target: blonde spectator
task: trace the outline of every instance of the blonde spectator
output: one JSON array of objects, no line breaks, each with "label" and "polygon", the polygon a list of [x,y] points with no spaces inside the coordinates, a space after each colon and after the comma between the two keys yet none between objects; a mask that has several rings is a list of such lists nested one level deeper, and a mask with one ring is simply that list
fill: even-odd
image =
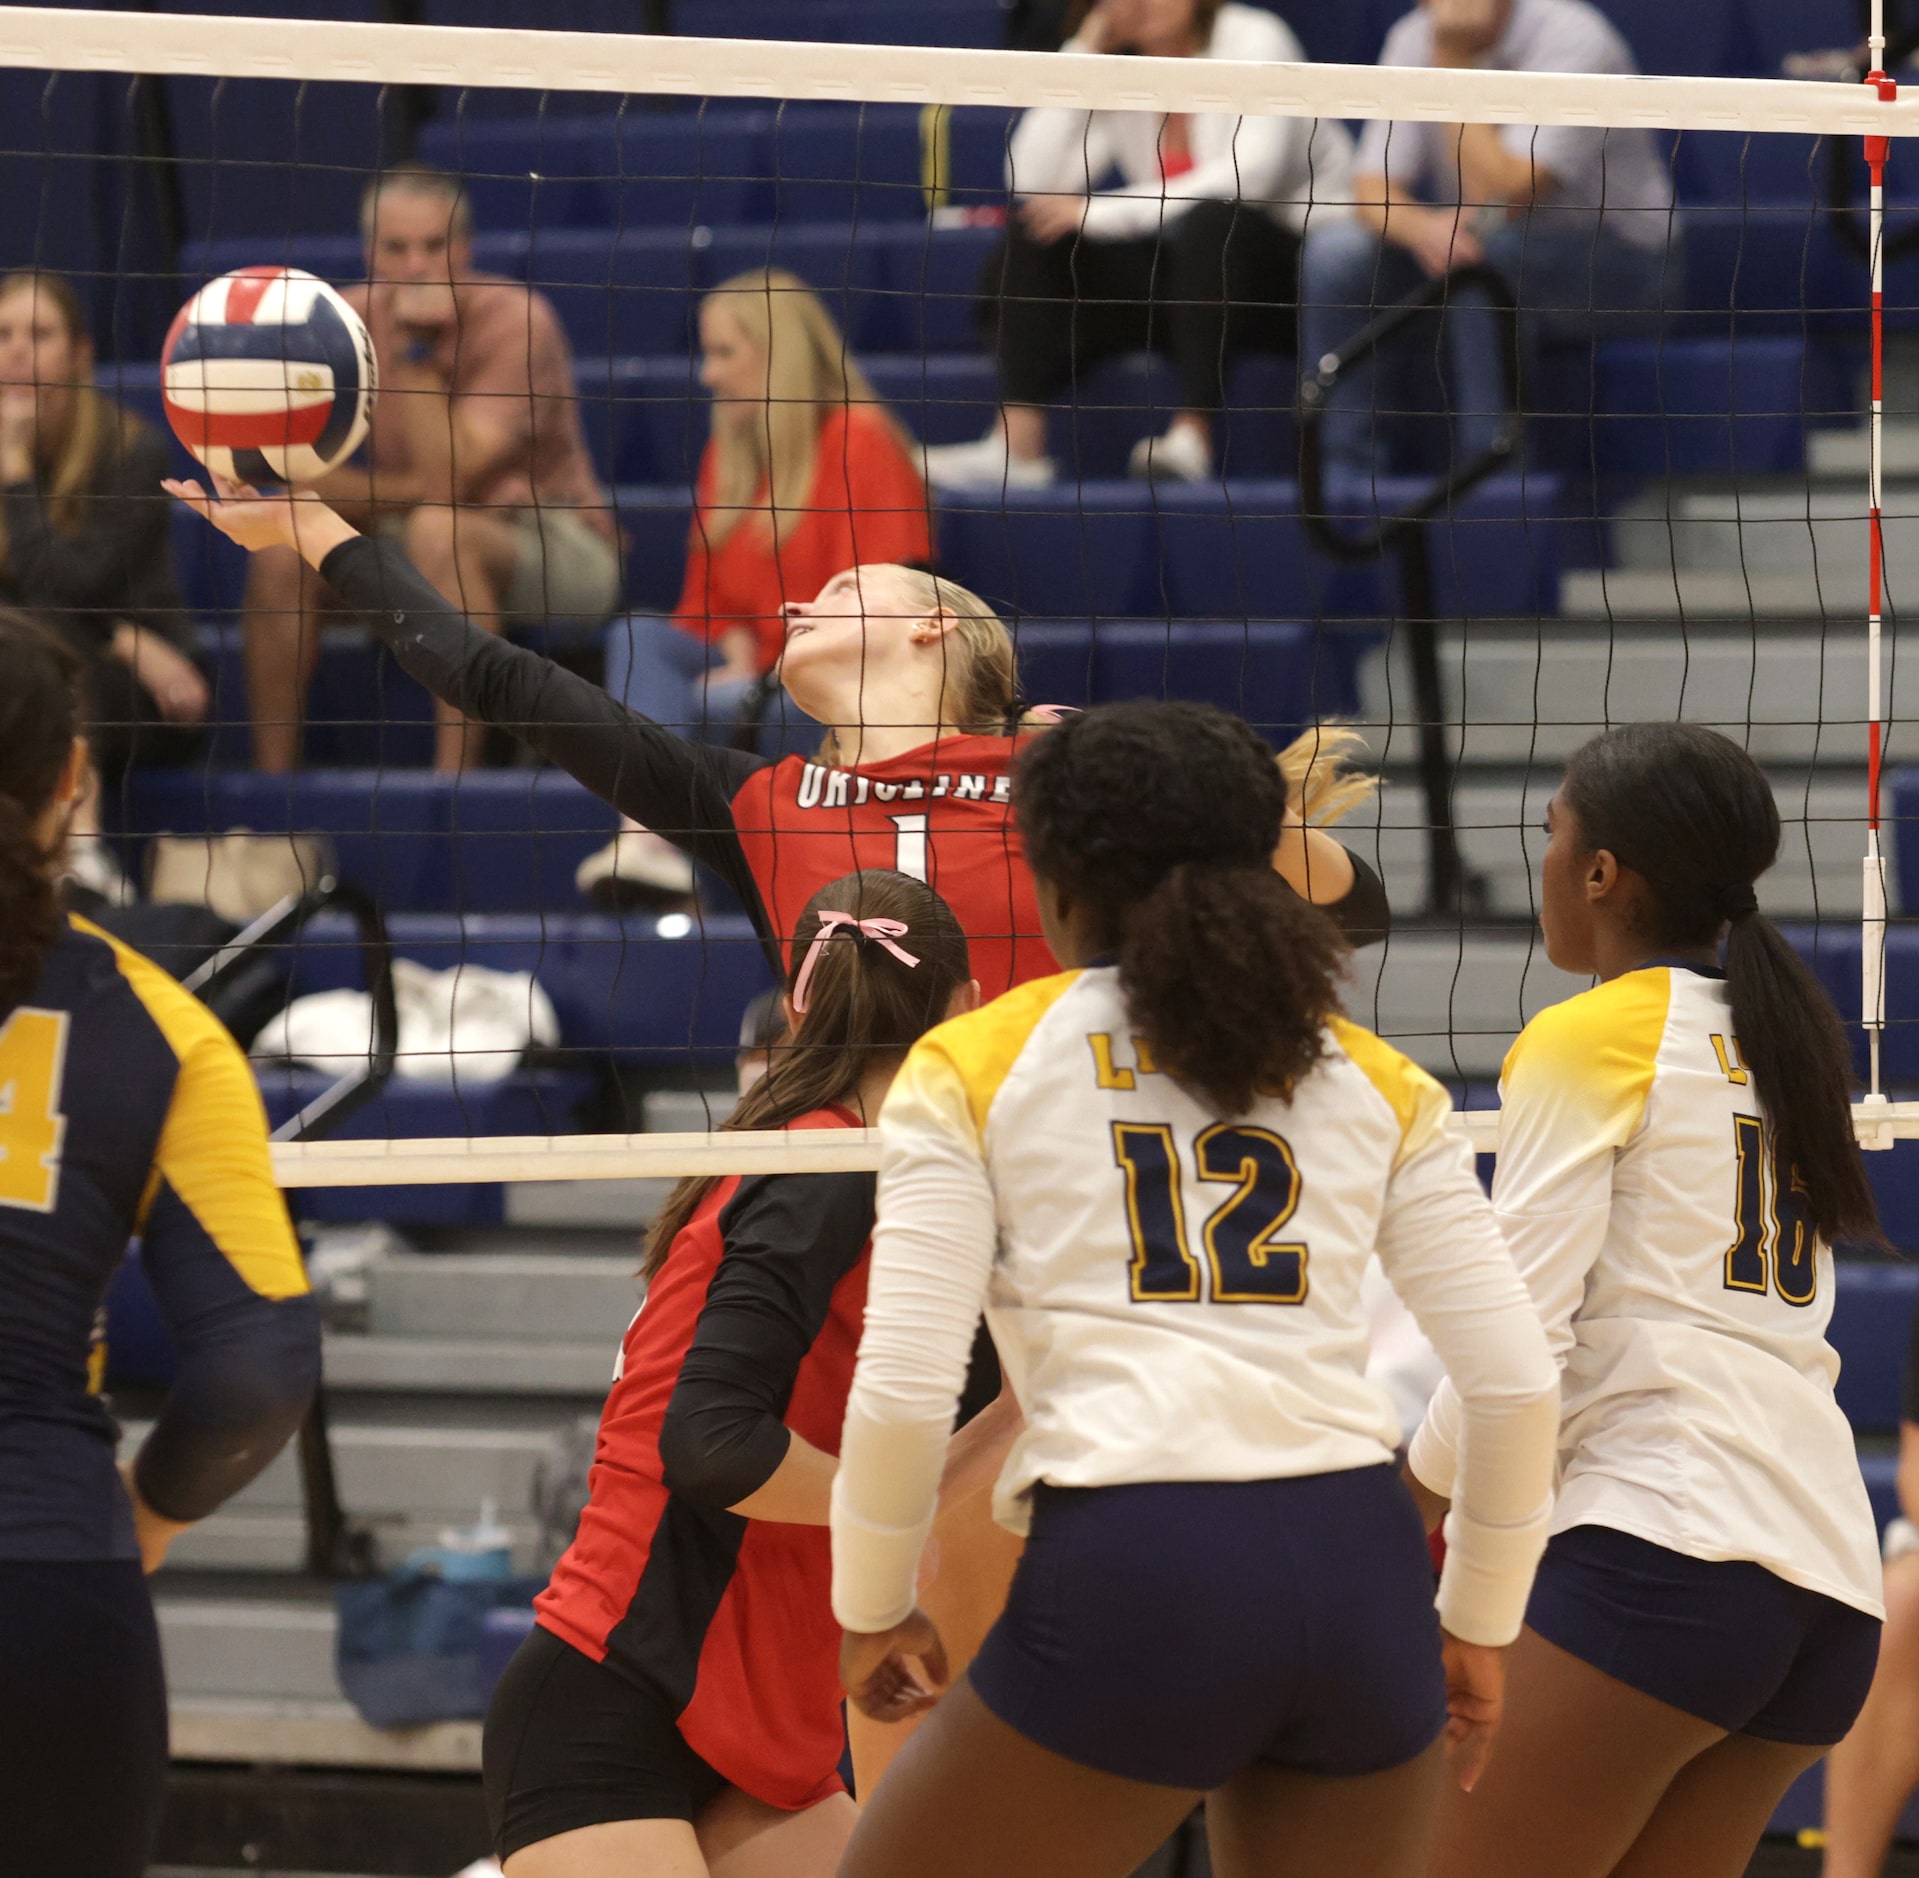
[{"label": "blonde spectator", "polygon": [[[608,634],[607,688],[632,709],[695,740],[728,743],[741,734],[741,713],[781,657],[789,602],[812,600],[833,576],[858,565],[927,562],[932,546],[924,487],[910,457],[908,434],[874,391],[825,307],[803,281],[782,269],[758,269],[727,280],[700,307],[701,379],[712,399],[712,432],[701,461],[682,596],[670,619],[638,614],[615,622]],[[580,869],[581,888],[607,900],[681,895],[692,888],[692,869],[678,847],[631,826]],[[819,740],[824,731],[781,694],[769,696],[755,746],[770,756]]]}]

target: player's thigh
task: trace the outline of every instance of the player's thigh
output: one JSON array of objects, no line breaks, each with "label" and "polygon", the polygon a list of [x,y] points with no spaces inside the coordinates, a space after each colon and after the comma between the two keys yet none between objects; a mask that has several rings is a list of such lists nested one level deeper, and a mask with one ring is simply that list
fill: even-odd
[{"label": "player's thigh", "polygon": [[1827,1751],[1822,1747],[1763,1740],[1735,1734],[1709,1748],[1681,1769],[1627,1854],[1614,1866],[1614,1878],[1741,1878],[1765,1828],[1790,1785]]},{"label": "player's thigh", "polygon": [[164,1804],[168,1755],[167,1708],[158,1634],[146,1586],[136,1561],[58,1562],[0,1562],[0,1871],[44,1878],[136,1878],[147,1868]]},{"label": "player's thigh", "polygon": [[641,1878],[709,1878],[692,1825],[680,1820],[650,1819],[607,1822],[566,1831],[508,1855],[503,1864],[504,1878]]},{"label": "player's thigh", "polygon": [[1150,1785],[1097,1771],[1038,1746],[992,1715],[962,1678],[934,1710],[865,1805],[841,1868],[841,1878],[1092,1878],[1126,1878],[1172,1833],[1198,1801],[1191,1790]]},{"label": "player's thigh", "polygon": [[1470,1795],[1449,1781],[1443,1785],[1435,1834],[1432,1878],[1602,1878],[1631,1847],[1681,1768],[1725,1736],[1725,1731],[1642,1693],[1552,1644],[1527,1628],[1508,1653],[1504,1713],[1488,1766]]},{"label": "player's thigh", "polygon": [[1215,1878],[1320,1878],[1335,1871],[1343,1878],[1424,1878],[1430,1853],[1436,1807],[1445,1773],[1443,1745],[1436,1741],[1414,1759],[1378,1773],[1336,1778],[1266,1764],[1246,1769],[1207,1801],[1207,1831]]},{"label": "player's thigh", "polygon": [[841,1792],[801,1811],[782,1811],[731,1787],[703,1810],[696,1825],[700,1847],[712,1878],[833,1878],[859,1816],[851,1797]]}]

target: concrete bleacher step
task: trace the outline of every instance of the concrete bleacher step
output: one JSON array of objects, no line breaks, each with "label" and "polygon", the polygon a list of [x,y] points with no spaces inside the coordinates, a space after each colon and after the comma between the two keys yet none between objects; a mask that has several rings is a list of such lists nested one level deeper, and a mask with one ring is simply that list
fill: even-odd
[{"label": "concrete bleacher step", "polygon": [[504,1338],[332,1335],[325,1340],[324,1359],[329,1388],[335,1392],[364,1391],[562,1397],[596,1401],[604,1396],[611,1374],[618,1336],[603,1344],[566,1340],[524,1340]]},{"label": "concrete bleacher step", "polygon": [[[1804,766],[1858,763],[1864,748],[1866,669],[1864,630],[1824,633],[1815,624],[1768,621],[1755,633],[1751,619],[1687,618],[1676,632],[1670,608],[1658,618],[1570,619],[1545,632],[1529,621],[1484,621],[1441,627],[1439,659],[1445,693],[1463,764],[1541,765],[1561,762],[1586,737],[1607,724],[1676,717],[1719,726],[1742,741],[1764,764]],[[1415,731],[1404,645],[1396,642],[1363,658],[1358,669],[1359,722],[1392,729],[1392,745],[1382,749],[1378,728],[1370,734],[1375,756],[1410,762]],[[1888,715],[1896,721],[1919,715],[1919,675],[1903,663],[1889,670]]]},{"label": "concrete bleacher step", "polygon": [[[1860,832],[1865,783],[1863,772],[1775,773],[1773,780],[1786,830],[1779,861],[1764,882],[1767,910],[1783,918],[1856,917],[1861,909]],[[1463,861],[1482,879],[1488,897],[1483,911],[1497,919],[1535,918],[1537,869],[1545,844],[1542,825],[1546,806],[1562,774],[1554,765],[1514,775],[1464,771],[1454,793],[1453,808]],[[1379,870],[1397,914],[1413,914],[1426,903],[1428,809],[1416,776],[1403,766],[1390,771],[1375,812],[1348,819],[1340,835]],[[1389,735],[1381,727],[1372,732],[1373,747],[1404,766],[1413,737],[1404,726]]]},{"label": "concrete bleacher step", "polygon": [[446,1722],[404,1730],[377,1729],[365,1723],[343,1698],[305,1699],[183,1694],[170,1693],[170,1750],[173,1760],[309,1768],[337,1767],[475,1773],[480,1765],[481,1725],[478,1721]]},{"label": "concrete bleacher step", "polygon": [[453,1335],[478,1338],[578,1339],[605,1353],[613,1348],[637,1307],[640,1291],[634,1274],[640,1251],[636,1239],[632,1256],[473,1254],[386,1257],[369,1267],[369,1320],[381,1336]]},{"label": "concrete bleacher step", "polygon": [[[1867,559],[1866,489],[1863,480],[1852,485],[1827,488],[1747,486],[1727,490],[1673,489],[1652,492],[1624,508],[1612,523],[1615,558],[1621,569],[1715,571],[1774,579],[1789,577],[1817,586],[1831,606],[1836,599],[1835,584],[1847,575],[1863,583]],[[1906,483],[1887,486],[1883,504],[1887,582],[1895,596],[1909,582],[1919,591],[1919,486]]]},{"label": "concrete bleacher step", "polygon": [[1792,573],[1742,574],[1736,570],[1619,568],[1570,570],[1562,579],[1559,610],[1566,619],[1711,623],[1814,622],[1835,615],[1863,615],[1866,598],[1866,573],[1863,546],[1853,557],[1855,565],[1822,566],[1818,578]]},{"label": "concrete bleacher step", "polygon": [[197,1588],[163,1589],[155,1602],[169,1689],[177,1695],[334,1701],[340,1696],[334,1663],[337,1624],[326,1589],[297,1590],[290,1586],[277,1592],[239,1595]]},{"label": "concrete bleacher step", "polygon": [[[1814,476],[1857,478],[1862,482],[1869,470],[1870,444],[1866,428],[1814,430],[1808,437],[1807,466]],[[1882,474],[1888,476],[1919,476],[1919,422],[1891,419],[1882,428]]]}]

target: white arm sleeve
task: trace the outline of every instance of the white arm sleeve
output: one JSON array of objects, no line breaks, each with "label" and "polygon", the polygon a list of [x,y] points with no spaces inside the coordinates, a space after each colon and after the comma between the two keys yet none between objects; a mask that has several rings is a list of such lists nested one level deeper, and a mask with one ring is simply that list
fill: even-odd
[{"label": "white arm sleeve", "polygon": [[[1574,1321],[1588,1277],[1603,1248],[1610,1220],[1615,1157],[1641,1124],[1654,1058],[1639,1037],[1647,1021],[1629,1007],[1612,1018],[1582,998],[1542,1013],[1524,1032],[1508,1057],[1502,1084],[1501,1136],[1493,1188],[1493,1209],[1518,1272],[1526,1285],[1556,1363],[1562,1367],[1575,1341]],[[1422,1483],[1442,1497],[1452,1497],[1460,1437],[1458,1393],[1443,1383],[1409,1449],[1409,1465]]]},{"label": "white arm sleeve", "polygon": [[882,1111],[878,1208],[864,1327],[831,1497],[834,1614],[845,1630],[871,1634],[899,1624],[913,1609],[919,1559],[936,1510],[941,1475],[997,1246],[996,1207],[962,1084],[936,1046],[922,1043],[909,1058]]},{"label": "white arm sleeve", "polygon": [[1434,1084],[1411,1125],[1388,1191],[1377,1245],[1383,1268],[1445,1364],[1460,1420],[1459,1460],[1438,1602],[1444,1628],[1466,1642],[1503,1646],[1517,1635],[1550,1520],[1559,1419],[1558,1379],[1541,1328],[1475,1177],[1470,1149],[1447,1132],[1445,1094]]}]

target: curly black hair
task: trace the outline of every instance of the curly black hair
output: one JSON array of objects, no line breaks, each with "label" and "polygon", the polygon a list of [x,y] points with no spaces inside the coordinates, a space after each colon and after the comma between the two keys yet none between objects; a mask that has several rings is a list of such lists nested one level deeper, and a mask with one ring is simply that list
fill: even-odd
[{"label": "curly black hair", "polygon": [[1265,743],[1242,720],[1209,706],[1184,702],[1138,702],[1099,707],[1067,721],[1033,742],[1018,760],[1014,788],[1015,812],[1033,870],[1069,901],[1091,909],[1105,942],[1115,950],[1128,1010],[1158,1065],[1227,1116],[1244,1114],[1262,1094],[1287,1094],[1322,1055],[1324,1022],[1339,1009],[1338,984],[1347,949],[1335,925],[1281,881],[1271,865],[1286,806],[1286,786]]}]

